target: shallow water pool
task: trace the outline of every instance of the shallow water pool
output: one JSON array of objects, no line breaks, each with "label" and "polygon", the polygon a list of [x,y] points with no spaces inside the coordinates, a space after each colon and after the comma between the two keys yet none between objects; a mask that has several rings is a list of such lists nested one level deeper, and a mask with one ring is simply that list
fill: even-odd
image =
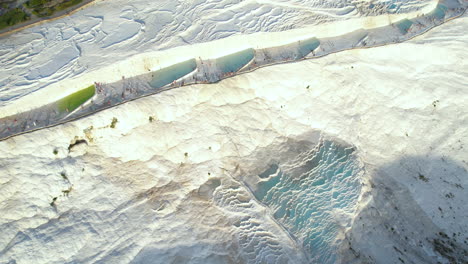
[{"label": "shallow water pool", "polygon": [[152,79],[150,82],[151,87],[156,88],[160,88],[194,71],[197,67],[195,58],[185,61],[179,63],[159,70],[152,73]]},{"label": "shallow water pool", "polygon": [[299,42],[299,50],[298,59],[302,58],[306,56],[314,50],[320,45],[320,41],[316,38],[308,38],[310,39],[306,39]]},{"label": "shallow water pool", "polygon": [[332,141],[323,141],[315,149],[301,155],[292,163],[283,165],[273,164],[264,172],[258,175],[258,183],[253,190],[254,195],[261,203],[270,208],[273,216],[281,224],[294,236],[304,249],[313,263],[335,263],[337,246],[333,243],[340,229],[335,216],[335,212],[353,213],[359,197],[361,187],[360,182],[361,167],[352,147],[343,146]]},{"label": "shallow water pool", "polygon": [[216,59],[216,63],[217,65],[223,73],[228,73],[235,72],[239,70],[244,66],[250,62],[254,57],[254,49],[250,48],[245,50],[244,50],[225,56]]},{"label": "shallow water pool", "polygon": [[438,4],[434,10],[428,15],[435,17],[437,19],[443,19],[448,8],[445,6],[441,4]]},{"label": "shallow water pool", "polygon": [[404,19],[395,23],[395,24],[398,28],[402,34],[406,34],[412,25],[414,23],[410,20],[408,19]]}]

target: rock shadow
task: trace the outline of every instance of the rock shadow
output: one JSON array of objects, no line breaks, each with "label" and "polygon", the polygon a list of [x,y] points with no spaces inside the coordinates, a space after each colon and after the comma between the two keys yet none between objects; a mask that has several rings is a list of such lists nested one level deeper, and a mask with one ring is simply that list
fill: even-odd
[{"label": "rock shadow", "polygon": [[468,262],[468,174],[465,165],[446,157],[420,156],[406,156],[379,168],[367,167],[368,172],[372,175],[367,183],[363,183],[364,189],[361,204],[351,229],[347,233],[341,250],[341,263],[450,263],[463,264]]}]

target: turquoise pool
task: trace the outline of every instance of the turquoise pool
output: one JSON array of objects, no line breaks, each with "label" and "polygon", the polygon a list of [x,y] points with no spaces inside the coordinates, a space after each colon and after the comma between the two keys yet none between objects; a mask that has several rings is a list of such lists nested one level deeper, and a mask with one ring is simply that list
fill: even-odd
[{"label": "turquoise pool", "polygon": [[190,60],[184,61],[174,65],[168,66],[170,67],[163,68],[152,73],[152,78],[150,82],[151,87],[156,88],[160,88],[194,71],[197,67],[196,60],[191,58]]},{"label": "turquoise pool", "polygon": [[446,13],[448,8],[445,6],[441,4],[438,4],[434,10],[430,13],[429,14],[429,15],[434,17],[438,19],[443,19],[445,17],[445,13]]},{"label": "turquoise pool", "polygon": [[320,41],[316,38],[311,38],[307,39],[299,41],[299,53],[297,59],[298,59],[302,58],[306,56],[310,53],[320,45]]},{"label": "turquoise pool", "polygon": [[293,163],[284,167],[273,164],[264,172],[258,175],[259,182],[253,192],[255,197],[262,203],[271,209],[274,218],[301,242],[310,259],[314,263],[331,264],[336,262],[336,253],[337,249],[333,243],[340,229],[334,217],[334,210],[349,213],[353,213],[359,197],[361,187],[359,174],[361,169],[353,148],[342,146],[331,141],[324,141],[315,149],[302,155]]},{"label": "turquoise pool", "polygon": [[224,73],[236,72],[237,71],[250,62],[254,57],[255,56],[254,49],[250,48],[245,50],[244,50],[225,56],[216,59],[216,64],[221,70]]},{"label": "turquoise pool", "polygon": [[413,22],[411,20],[407,19],[403,19],[395,23],[395,24],[398,28],[402,34],[406,34],[411,26],[412,26]]}]

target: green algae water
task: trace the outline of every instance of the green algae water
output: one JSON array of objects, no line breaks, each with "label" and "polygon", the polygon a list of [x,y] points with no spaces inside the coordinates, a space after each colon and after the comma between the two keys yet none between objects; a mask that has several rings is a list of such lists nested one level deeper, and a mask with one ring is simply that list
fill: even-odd
[{"label": "green algae water", "polygon": [[71,112],[73,111],[92,97],[94,96],[95,92],[95,87],[96,86],[92,85],[88,87],[72,94],[65,97],[61,99],[57,102],[59,112],[63,113],[64,112]]},{"label": "green algae water", "polygon": [[152,73],[152,78],[150,82],[150,86],[154,88],[160,88],[192,72],[197,68],[196,61],[193,57],[192,59],[175,64],[165,68],[163,68]]}]

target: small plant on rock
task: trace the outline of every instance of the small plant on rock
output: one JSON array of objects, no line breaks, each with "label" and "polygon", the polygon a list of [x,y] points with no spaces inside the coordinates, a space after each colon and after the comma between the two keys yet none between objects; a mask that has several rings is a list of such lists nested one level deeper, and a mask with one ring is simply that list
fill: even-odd
[{"label": "small plant on rock", "polygon": [[68,177],[67,177],[65,172],[61,172],[60,174],[62,177],[64,179],[68,181]]},{"label": "small plant on rock", "polygon": [[69,194],[72,190],[72,186],[70,186],[69,189],[63,190],[62,191],[63,194],[68,197]]},{"label": "small plant on rock", "polygon": [[55,203],[57,199],[57,197],[53,197],[52,202],[50,204],[52,207],[56,207],[56,204]]},{"label": "small plant on rock", "polygon": [[418,178],[423,181],[426,182],[430,181],[429,180],[428,178],[423,175],[419,173],[419,177]]},{"label": "small plant on rock", "polygon": [[114,117],[113,116],[112,121],[110,127],[112,128],[116,128],[115,127],[118,121],[118,119]]}]

